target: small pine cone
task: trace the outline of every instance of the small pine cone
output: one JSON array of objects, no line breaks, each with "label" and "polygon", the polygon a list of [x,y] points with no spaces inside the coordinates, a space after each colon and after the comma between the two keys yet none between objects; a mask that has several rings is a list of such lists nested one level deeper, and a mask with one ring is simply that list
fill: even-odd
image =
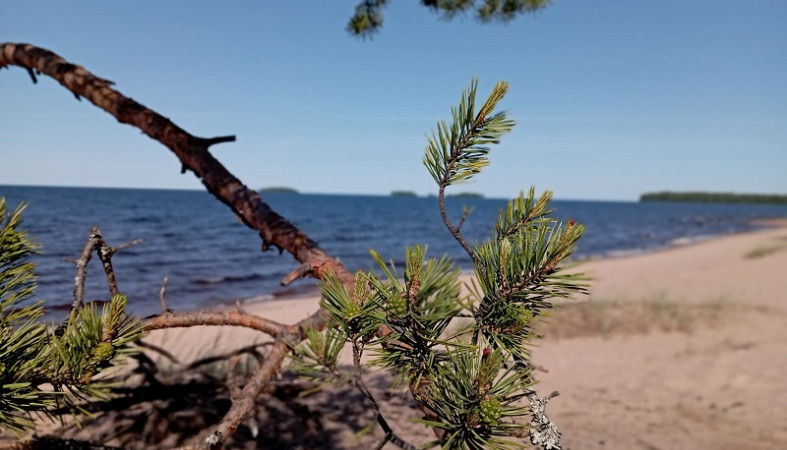
[{"label": "small pine cone", "polygon": [[407,311],[407,301],[404,297],[397,296],[389,301],[389,314],[396,316],[402,316],[406,315]]},{"label": "small pine cone", "polygon": [[482,401],[480,405],[480,413],[481,419],[485,422],[490,425],[495,425],[499,423],[500,418],[502,414],[502,406],[499,401],[496,397],[492,397],[487,400]]},{"label": "small pine cone", "polygon": [[94,359],[98,362],[105,362],[111,359],[115,354],[115,349],[111,343],[106,342],[102,342],[97,345],[93,352]]}]

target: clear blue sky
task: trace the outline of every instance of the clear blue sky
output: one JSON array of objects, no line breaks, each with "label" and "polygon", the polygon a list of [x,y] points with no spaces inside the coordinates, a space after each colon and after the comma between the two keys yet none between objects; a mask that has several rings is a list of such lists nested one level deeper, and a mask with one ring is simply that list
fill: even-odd
[{"label": "clear blue sky", "polygon": [[[478,76],[483,96],[497,80],[508,80],[512,87],[502,105],[519,124],[492,152],[492,165],[470,185],[454,188],[506,198],[533,184],[568,199],[635,199],[643,191],[667,189],[787,193],[787,0],[694,0],[690,1],[558,0],[542,12],[504,25],[480,25],[468,17],[446,23],[412,0],[390,1],[382,32],[370,41],[354,39],[343,30],[357,0],[327,1],[115,1],[6,2],[3,6],[0,42],[27,42],[47,48],[113,82],[120,91],[168,117],[197,136],[236,134],[239,141],[212,147],[217,157],[249,187],[287,185],[308,192],[385,194],[397,188],[423,193],[434,192],[433,182],[420,163],[426,135],[457,101],[473,76]],[[202,188],[194,175],[180,175],[177,159],[164,147],[71,94],[49,78],[32,85],[24,69],[0,70],[0,184]]]}]

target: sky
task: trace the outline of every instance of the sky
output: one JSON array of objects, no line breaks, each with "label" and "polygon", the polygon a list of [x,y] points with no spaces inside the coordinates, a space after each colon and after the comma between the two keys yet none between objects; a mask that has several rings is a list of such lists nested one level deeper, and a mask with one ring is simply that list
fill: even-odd
[{"label": "sky", "polygon": [[[510,91],[500,105],[518,124],[490,153],[491,165],[471,182],[448,190],[480,192],[490,197],[511,197],[534,184],[538,190],[551,189],[559,199],[636,200],[642,192],[663,190],[787,193],[787,1],[696,0],[688,1],[558,0],[542,11],[505,24],[480,25],[470,15],[446,22],[411,0],[388,1],[383,29],[371,41],[351,37],[344,29],[357,1],[353,0],[136,2],[44,1],[3,3],[0,42],[26,42],[48,49],[114,83],[120,92],[155,110],[196,136],[237,135],[237,142],[213,146],[210,151],[249,187],[290,186],[303,192],[376,194],[408,189],[423,195],[437,190],[421,161],[427,137],[439,119],[446,118],[473,77],[479,77],[479,97],[485,97],[499,79],[510,82]],[[42,76],[34,86],[25,70],[13,66],[0,75],[0,184],[202,189],[194,174],[181,175],[178,160],[168,149],[84,101],[80,102],[53,80]]]}]

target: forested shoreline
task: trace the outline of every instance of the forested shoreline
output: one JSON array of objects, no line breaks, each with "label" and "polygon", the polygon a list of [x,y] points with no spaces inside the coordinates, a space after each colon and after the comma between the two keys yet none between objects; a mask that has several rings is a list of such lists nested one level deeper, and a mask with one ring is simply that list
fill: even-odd
[{"label": "forested shoreline", "polygon": [[704,192],[673,192],[666,191],[641,194],[640,202],[688,202],[711,203],[746,203],[769,204],[787,204],[787,195],[773,194],[748,194],[730,193],[724,192],[720,193]]}]

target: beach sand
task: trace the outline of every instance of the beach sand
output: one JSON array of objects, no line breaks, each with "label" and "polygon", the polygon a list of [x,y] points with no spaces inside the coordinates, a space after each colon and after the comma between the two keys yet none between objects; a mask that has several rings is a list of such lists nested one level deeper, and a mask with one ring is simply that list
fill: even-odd
[{"label": "beach sand", "polygon": [[[567,447],[579,449],[764,449],[787,448],[787,227],[737,235],[635,257],[600,261],[588,264],[585,269],[595,277],[590,298],[600,311],[613,315],[615,309],[637,313],[642,304],[649,304],[651,322],[634,318],[640,327],[626,327],[619,317],[612,321],[610,332],[590,333],[567,339],[545,338],[534,354],[534,361],[550,370],[541,379],[540,391],[560,390],[561,394],[549,405],[552,418],[562,427]],[[560,328],[560,311],[551,324]]]},{"label": "beach sand", "polygon": [[[575,449],[760,449],[787,448],[787,227],[780,227],[724,237],[641,255],[586,262],[578,268],[593,277],[591,293],[561,306],[542,329],[546,335],[533,350],[533,362],[546,371],[537,371],[539,395],[556,390],[561,394],[550,402],[548,413],[563,431],[564,447]],[[345,386],[296,401],[318,436],[330,436],[330,442],[303,441],[299,435],[308,433],[301,425],[264,425],[261,433],[281,434],[296,447],[370,448],[383,436],[360,395]],[[145,340],[173,352],[184,364],[212,353],[227,351],[267,339],[261,333],[241,328],[196,327],[152,332]],[[385,375],[372,372],[366,377],[395,431],[417,445],[433,439],[430,429],[412,422],[418,414],[408,393],[389,391]],[[289,324],[305,317],[317,309],[319,298],[311,297],[248,305],[244,309]],[[283,421],[284,413],[267,413],[256,416],[258,421]],[[372,423],[372,432],[359,437],[353,433]],[[260,400],[269,407],[273,398]]]}]

